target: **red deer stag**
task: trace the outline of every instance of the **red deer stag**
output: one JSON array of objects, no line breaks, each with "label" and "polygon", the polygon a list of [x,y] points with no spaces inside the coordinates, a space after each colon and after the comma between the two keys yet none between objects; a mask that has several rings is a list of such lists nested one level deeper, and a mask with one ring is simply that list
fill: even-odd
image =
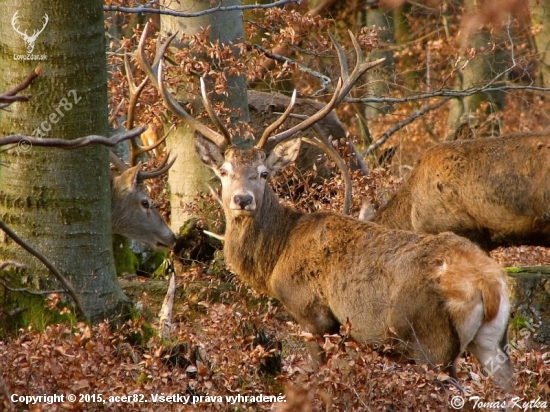
[{"label": "red deer stag", "polygon": [[450,231],[467,238],[478,244],[487,251],[497,247],[526,244],[550,247],[550,131],[519,133],[510,136],[438,143],[424,153],[403,185],[389,201],[376,214],[370,213],[372,221],[389,227],[433,234]]},{"label": "red deer stag", "polygon": [[[216,173],[222,184],[222,199],[226,220],[224,253],[228,266],[255,289],[277,298],[302,326],[317,335],[339,332],[339,326],[351,321],[351,337],[357,341],[371,343],[393,340],[406,358],[444,365],[456,377],[455,361],[466,348],[486,366],[496,364],[494,378],[506,390],[512,387],[512,366],[504,351],[509,312],[506,276],[503,270],[472,242],[453,234],[423,235],[390,229],[335,213],[304,213],[282,205],[267,183],[270,174],[294,161],[300,146],[300,139],[290,139],[322,118],[346,95],[360,75],[377,63],[366,63],[353,36],[358,63],[350,75],[345,69],[330,102],[321,110],[292,128],[269,137],[290,112],[292,105],[272,126],[268,127],[255,147],[245,150],[231,145],[230,135],[222,128],[220,134],[192,118],[171,96],[163,83],[163,62],[159,59],[157,72],[152,68],[144,54],[145,30],[138,51],[138,61],[159,90],[167,106],[200,132],[195,144],[201,161]],[[211,108],[202,82],[203,102],[216,125],[221,123]],[[311,355],[319,362],[323,357],[321,347],[310,345]],[[346,67],[345,54],[337,44],[341,67]],[[264,149],[269,138],[275,146],[268,154]]]}]

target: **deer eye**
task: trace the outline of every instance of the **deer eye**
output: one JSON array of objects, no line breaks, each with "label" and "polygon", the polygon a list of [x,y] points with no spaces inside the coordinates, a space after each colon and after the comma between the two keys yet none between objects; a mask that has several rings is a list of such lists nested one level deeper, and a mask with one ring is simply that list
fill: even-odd
[{"label": "deer eye", "polygon": [[263,179],[267,179],[268,176],[268,172],[267,171],[263,171],[260,173],[260,177]]},{"label": "deer eye", "polygon": [[148,209],[150,208],[150,205],[148,200],[146,199],[142,199],[140,203],[143,208]]},{"label": "deer eye", "polygon": [[223,168],[220,168],[219,171],[220,176],[227,176],[227,170]]}]

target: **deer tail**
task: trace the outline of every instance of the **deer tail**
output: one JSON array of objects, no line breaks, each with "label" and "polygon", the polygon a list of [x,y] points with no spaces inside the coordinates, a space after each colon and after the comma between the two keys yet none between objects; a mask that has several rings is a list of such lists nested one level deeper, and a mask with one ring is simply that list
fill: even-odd
[{"label": "deer tail", "polygon": [[478,249],[469,248],[464,250],[455,250],[451,256],[447,256],[438,273],[438,281],[440,292],[453,323],[460,337],[462,347],[466,346],[474,337],[482,325],[494,322],[499,325],[496,329],[501,329],[507,321],[509,306],[505,272],[499,265]]}]

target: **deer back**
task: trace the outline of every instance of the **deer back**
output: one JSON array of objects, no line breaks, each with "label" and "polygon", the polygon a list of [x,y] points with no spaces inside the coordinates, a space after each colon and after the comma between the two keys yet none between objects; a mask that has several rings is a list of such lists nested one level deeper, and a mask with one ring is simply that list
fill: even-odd
[{"label": "deer back", "polygon": [[403,186],[378,213],[372,221],[397,228],[409,228],[420,232],[433,233],[452,231],[476,242],[488,250],[503,245],[526,244],[550,246],[550,156],[550,135],[516,135],[500,138],[490,138],[439,143],[426,151]]}]

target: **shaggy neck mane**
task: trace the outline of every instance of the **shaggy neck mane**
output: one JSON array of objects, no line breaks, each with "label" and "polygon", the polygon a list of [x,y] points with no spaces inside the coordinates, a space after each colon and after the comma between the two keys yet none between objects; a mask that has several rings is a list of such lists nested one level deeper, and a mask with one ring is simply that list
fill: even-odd
[{"label": "shaggy neck mane", "polygon": [[233,217],[230,211],[226,210],[227,224],[224,251],[226,262],[231,269],[244,281],[258,291],[269,293],[266,283],[277,261],[288,242],[289,237],[298,220],[303,213],[280,204],[279,200],[270,187],[266,187],[264,193],[260,208],[253,217]]}]

